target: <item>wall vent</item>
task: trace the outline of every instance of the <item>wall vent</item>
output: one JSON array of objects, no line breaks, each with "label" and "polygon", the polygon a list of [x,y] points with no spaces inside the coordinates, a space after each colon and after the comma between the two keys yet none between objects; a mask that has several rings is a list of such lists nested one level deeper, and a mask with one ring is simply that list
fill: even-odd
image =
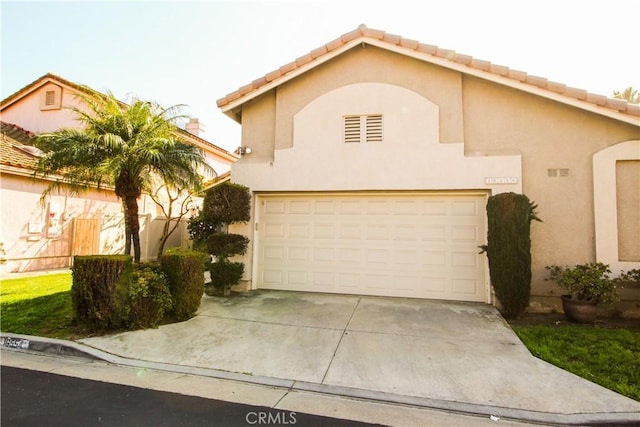
[{"label": "wall vent", "polygon": [[45,104],[46,106],[50,106],[55,105],[55,91],[46,91],[45,96]]},{"label": "wall vent", "polygon": [[354,115],[344,116],[344,143],[383,142],[383,117],[380,113],[375,115]]},{"label": "wall vent", "polygon": [[553,169],[548,169],[548,176],[551,177],[568,177],[569,175],[569,169],[565,168],[557,168]]}]

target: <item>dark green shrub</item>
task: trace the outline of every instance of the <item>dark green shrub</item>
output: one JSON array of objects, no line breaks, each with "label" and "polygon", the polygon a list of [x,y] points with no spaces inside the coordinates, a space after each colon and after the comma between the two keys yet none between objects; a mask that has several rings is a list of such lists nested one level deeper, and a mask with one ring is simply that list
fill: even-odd
[{"label": "dark green shrub", "polygon": [[156,327],[160,321],[164,318],[165,313],[170,311],[172,307],[172,300],[168,285],[168,281],[159,264],[138,264],[134,266],[133,279],[128,290],[127,303],[125,309],[127,315],[126,320],[127,326],[131,328],[143,328]]},{"label": "dark green shrub", "polygon": [[206,191],[203,203],[203,209],[198,214],[189,220],[187,226],[190,236],[194,243],[194,248],[200,250],[207,245],[209,237],[221,231],[225,225],[237,222],[246,222],[250,220],[250,193],[247,187],[226,181]]},{"label": "dark green shrub", "polygon": [[209,253],[217,257],[227,258],[232,256],[245,254],[248,246],[249,240],[248,238],[242,235],[226,233],[215,233],[208,238],[207,243],[207,248]]},{"label": "dark green shrub", "polygon": [[185,248],[178,247],[169,249],[161,258],[160,262],[164,273],[168,280],[170,293],[173,299],[173,313],[177,320],[186,320],[194,316],[200,304],[204,291],[204,266],[207,259],[206,254]]},{"label": "dark green shrub", "polygon": [[523,194],[507,193],[502,193],[489,198],[487,205],[488,225],[487,245],[483,247],[487,254],[489,263],[491,283],[500,302],[502,314],[507,318],[513,318],[519,316],[529,306],[531,282],[531,256],[530,223],[534,220],[540,221],[535,212],[537,206]]},{"label": "dark green shrub", "polygon": [[132,278],[133,266],[132,257],[128,255],[93,255],[89,256],[75,256],[72,271],[72,302],[76,320],[90,327],[102,329],[109,328],[118,328],[124,324],[126,313],[122,311],[127,298],[128,288]]},{"label": "dark green shrub", "polygon": [[230,262],[223,258],[222,258],[217,262],[210,264],[211,281],[211,285],[224,292],[228,290],[232,284],[238,283],[241,279],[244,272],[244,264],[239,262]]},{"label": "dark green shrub", "polygon": [[204,216],[210,223],[219,225],[228,224],[239,222],[248,222],[250,219],[250,204],[251,196],[247,187],[226,181],[208,190],[205,195],[203,203],[203,210]]},{"label": "dark green shrub", "polygon": [[197,215],[189,219],[187,223],[187,227],[190,237],[193,242],[193,248],[196,250],[206,251],[206,243],[209,237],[220,230],[221,225],[205,217],[204,211],[199,211]]}]

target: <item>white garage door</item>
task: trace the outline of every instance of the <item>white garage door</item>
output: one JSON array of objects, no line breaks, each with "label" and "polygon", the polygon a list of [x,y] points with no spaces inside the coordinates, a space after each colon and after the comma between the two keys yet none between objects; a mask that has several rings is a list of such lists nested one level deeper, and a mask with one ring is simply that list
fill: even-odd
[{"label": "white garage door", "polygon": [[260,196],[258,200],[257,288],[270,289],[426,298],[471,301],[487,301],[485,281],[485,255],[480,255],[478,246],[485,242],[485,196],[478,194],[461,194],[391,193]]}]

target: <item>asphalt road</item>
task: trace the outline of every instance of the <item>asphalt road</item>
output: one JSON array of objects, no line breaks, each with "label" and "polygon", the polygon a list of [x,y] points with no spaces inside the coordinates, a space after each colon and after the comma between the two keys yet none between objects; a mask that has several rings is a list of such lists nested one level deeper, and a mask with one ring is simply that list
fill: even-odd
[{"label": "asphalt road", "polygon": [[224,427],[249,426],[354,427],[373,425],[364,423],[227,402],[114,384],[10,367],[2,366],[0,371],[1,379],[1,425],[9,427],[36,426],[116,426],[120,427],[143,426],[165,426],[169,427],[190,426],[220,426]]}]

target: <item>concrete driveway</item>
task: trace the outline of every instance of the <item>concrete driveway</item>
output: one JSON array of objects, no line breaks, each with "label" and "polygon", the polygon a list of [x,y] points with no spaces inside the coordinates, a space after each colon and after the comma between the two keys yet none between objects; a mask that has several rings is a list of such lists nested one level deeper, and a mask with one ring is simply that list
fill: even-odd
[{"label": "concrete driveway", "polygon": [[123,357],[150,362],[192,367],[234,373],[252,381],[288,380],[293,388],[473,413],[492,414],[541,422],[558,421],[558,417],[587,414],[628,419],[637,413],[640,420],[640,403],[617,394],[533,357],[505,322],[494,307],[484,304],[425,300],[275,291],[255,291],[230,298],[204,297],[196,317],[185,322],[163,326],[159,328],[84,339],[83,344]]}]

